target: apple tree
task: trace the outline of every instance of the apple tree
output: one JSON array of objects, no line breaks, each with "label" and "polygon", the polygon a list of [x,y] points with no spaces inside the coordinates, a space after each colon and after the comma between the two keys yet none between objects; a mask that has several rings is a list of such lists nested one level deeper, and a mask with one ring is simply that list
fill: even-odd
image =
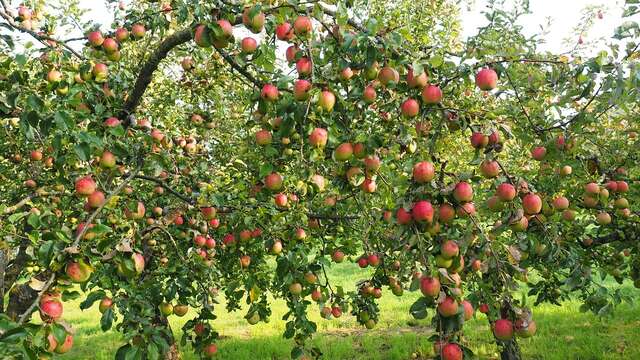
[{"label": "apple tree", "polygon": [[[601,278],[631,279],[640,288],[638,197],[638,25],[629,19],[619,26],[609,45],[589,56],[590,45],[581,42],[567,55],[539,51],[539,39],[524,36],[517,21],[527,8],[510,11],[492,2],[486,15],[490,23],[464,42],[456,36],[458,25],[449,17],[458,11],[452,2],[431,2],[425,12],[415,2],[351,1],[136,1],[129,5],[111,3],[117,19],[109,31],[84,20],[76,6],[61,8],[34,1],[19,5],[0,0],[2,23],[0,65],[0,168],[2,199],[0,206],[0,353],[6,357],[42,358],[72,350],[74,331],[64,320],[65,301],[82,297],[81,309],[99,305],[102,330],[116,329],[124,335],[123,345],[114,351],[116,358],[180,358],[178,347],[188,343],[204,358],[217,354],[216,311],[244,311],[249,325],[271,319],[270,297],[284,300],[288,307],[284,336],[293,339],[292,358],[320,358],[323,350],[308,345],[318,326],[306,316],[316,310],[325,318],[354,316],[363,327],[374,328],[380,317],[377,299],[419,290],[422,295],[407,311],[420,320],[432,315],[434,354],[444,360],[470,358],[474,355],[464,336],[464,322],[484,312],[503,359],[520,359],[517,337],[534,336],[537,330],[532,305],[580,297],[583,310],[606,315],[627,298],[618,290],[602,286]],[[332,285],[327,267],[347,260],[375,270],[348,290]],[[167,317],[184,316],[191,308],[196,316],[184,325],[182,339],[175,339]],[[524,283],[536,304],[518,296]],[[636,5],[625,5],[625,17],[638,13]],[[226,310],[218,307],[219,296],[225,296]],[[83,36],[66,38],[72,28]]]}]

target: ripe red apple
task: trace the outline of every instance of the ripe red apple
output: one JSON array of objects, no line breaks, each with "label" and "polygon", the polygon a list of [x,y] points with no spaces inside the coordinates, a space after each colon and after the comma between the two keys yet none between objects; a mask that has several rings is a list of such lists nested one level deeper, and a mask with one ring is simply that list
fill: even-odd
[{"label": "ripe red apple", "polygon": [[456,215],[453,206],[447,203],[444,203],[439,206],[438,213],[438,218],[440,222],[447,223],[452,222]]},{"label": "ripe red apple", "polygon": [[63,354],[69,352],[71,349],[73,345],[73,337],[71,334],[67,334],[63,343],[59,344],[55,347],[55,353],[59,354]]},{"label": "ripe red apple", "polygon": [[409,118],[417,116],[419,112],[420,108],[418,102],[414,99],[409,98],[402,103],[400,108],[402,116],[409,117]]},{"label": "ripe red apple", "polygon": [[335,149],[334,156],[335,160],[340,161],[348,161],[353,155],[353,147],[351,143],[342,143]]},{"label": "ripe red apple", "polygon": [[497,131],[493,131],[489,136],[488,143],[492,145],[500,143],[500,136],[498,132]]},{"label": "ripe red apple", "polygon": [[456,315],[458,311],[458,306],[459,308],[458,302],[453,298],[449,296],[448,296],[437,305],[437,310],[440,315],[444,317],[450,317]]},{"label": "ripe red apple", "polygon": [[366,268],[368,265],[368,261],[366,257],[360,257],[357,262],[359,267],[362,268]]},{"label": "ripe red apple", "polygon": [[262,99],[269,102],[273,102],[277,100],[279,96],[279,91],[275,85],[271,84],[265,84],[262,89],[261,94]]},{"label": "ripe red apple", "polygon": [[132,26],[131,33],[134,38],[138,39],[142,38],[145,34],[145,27],[143,24],[137,23]]},{"label": "ripe red apple", "polygon": [[330,91],[326,90],[324,90],[319,94],[318,104],[323,111],[330,112],[332,111],[336,101],[335,95]]},{"label": "ripe red apple", "polygon": [[116,127],[120,125],[120,120],[114,117],[109,117],[104,121],[104,125],[107,127]]},{"label": "ripe red apple", "polygon": [[265,18],[265,14],[261,11],[260,12],[257,8],[247,7],[243,10],[242,17],[242,21],[244,26],[252,32],[256,34],[261,32],[264,27]]},{"label": "ripe red apple", "polygon": [[296,60],[298,52],[299,54],[300,52],[300,51],[297,45],[292,45],[287,48],[285,53],[287,61],[287,62],[291,64],[292,63]]},{"label": "ripe red apple", "polygon": [[217,212],[216,208],[212,207],[201,207],[200,210],[205,220],[210,220],[215,218],[217,214]]},{"label": "ripe red apple", "polygon": [[129,39],[129,33],[127,29],[121,27],[115,30],[115,37],[119,42],[123,42]]},{"label": "ripe red apple", "polygon": [[271,144],[272,140],[272,135],[270,131],[266,130],[260,130],[255,133],[255,139],[257,144],[263,146],[265,146]]},{"label": "ripe red apple", "polygon": [[464,317],[465,321],[467,321],[471,319],[473,317],[474,311],[472,304],[469,301],[465,300],[461,302],[464,308]]},{"label": "ripe red apple", "polygon": [[47,73],[47,81],[50,83],[59,83],[61,80],[62,82],[63,77],[62,73],[56,70],[52,70]]},{"label": "ripe red apple", "polygon": [[364,102],[369,104],[374,102],[376,98],[377,94],[375,88],[370,85],[364,88],[362,98]]},{"label": "ripe red apple", "polygon": [[440,88],[438,86],[434,85],[428,85],[423,89],[422,96],[423,101],[427,104],[436,104],[440,102],[442,98],[442,92]]},{"label": "ripe red apple", "polygon": [[240,258],[240,263],[242,268],[248,268],[250,265],[251,261],[251,257],[248,255],[242,255]]},{"label": "ripe red apple", "polygon": [[125,209],[125,216],[129,219],[138,220],[143,218],[145,214],[146,210],[144,204],[144,203],[138,201],[138,202],[132,204],[126,208]]},{"label": "ripe red apple", "polygon": [[208,236],[206,239],[205,243],[205,247],[209,249],[211,249],[215,248],[216,244],[215,240],[211,237]]},{"label": "ripe red apple", "polygon": [[497,319],[493,326],[493,332],[496,339],[503,341],[508,341],[512,339],[514,330],[513,329],[513,325],[511,321],[507,319]]},{"label": "ripe red apple", "polygon": [[39,305],[40,307],[40,313],[41,319],[45,322],[49,322],[57,320],[61,317],[63,312],[63,308],[62,304],[59,299],[50,296],[46,298],[42,298]]},{"label": "ripe red apple", "polygon": [[337,250],[333,252],[332,256],[332,260],[337,263],[341,263],[344,259],[345,255],[341,250]]},{"label": "ripe red apple", "polygon": [[273,191],[276,191],[282,188],[283,178],[279,173],[274,172],[266,176],[265,176],[265,177],[263,182],[266,188]]},{"label": "ripe red apple", "polygon": [[440,281],[434,277],[423,276],[420,280],[420,287],[421,291],[424,296],[429,297],[437,298],[439,295],[441,287]]},{"label": "ripe red apple", "polygon": [[105,52],[109,54],[116,52],[118,49],[118,43],[112,38],[107,38],[103,40],[102,46]]},{"label": "ripe red apple", "polygon": [[466,202],[457,208],[457,215],[462,218],[464,217],[471,216],[475,215],[476,211],[475,206],[473,202]]},{"label": "ripe red apple", "polygon": [[415,75],[413,70],[414,69],[410,68],[407,73],[406,81],[410,88],[423,88],[427,85],[428,81],[428,77],[424,70],[419,74]]},{"label": "ripe red apple", "polygon": [[202,247],[205,245],[206,241],[206,237],[202,235],[196,235],[194,238],[194,245],[197,247]]},{"label": "ripe red apple", "polygon": [[476,85],[482,90],[488,91],[496,88],[498,79],[497,73],[492,69],[488,68],[484,68],[479,71],[476,75],[475,80]]},{"label": "ripe red apple", "polygon": [[311,133],[309,136],[309,141],[312,146],[321,148],[325,146],[327,142],[328,138],[328,133],[326,129],[322,128],[315,128]]},{"label": "ripe red apple", "polygon": [[488,136],[482,133],[478,132],[473,132],[470,138],[470,142],[473,148],[478,149],[485,148],[488,144],[488,140],[489,142]]},{"label": "ripe red apple", "polygon": [[596,219],[597,223],[600,225],[606,225],[610,224],[612,220],[610,215],[606,212],[601,212],[597,214]]},{"label": "ripe red apple", "polygon": [[381,161],[377,155],[369,155],[364,159],[365,167],[368,172],[374,172],[378,171],[381,165]]},{"label": "ripe red apple", "polygon": [[254,38],[250,37],[246,37],[241,40],[241,48],[242,52],[246,54],[250,54],[254,53],[257,49],[258,43],[257,45],[257,41]]},{"label": "ripe red apple", "polygon": [[284,41],[288,41],[292,39],[294,35],[293,30],[293,29],[290,23],[286,22],[283,23],[276,26],[275,31],[276,37],[280,40]]},{"label": "ripe red apple", "polygon": [[66,265],[65,271],[66,275],[70,278],[72,282],[77,283],[82,283],[87,282],[93,272],[93,268],[88,264],[84,260],[80,259],[81,260],[68,262]]},{"label": "ripe red apple", "polygon": [[564,210],[568,208],[569,206],[569,201],[566,197],[562,196],[555,198],[552,203],[552,206],[557,210]]},{"label": "ripe red apple", "polygon": [[371,254],[367,256],[367,262],[370,266],[375,267],[379,266],[380,262],[380,260],[377,254]]},{"label": "ripe red apple", "polygon": [[415,203],[411,211],[411,215],[414,220],[418,222],[422,222],[427,221],[425,222],[431,223],[433,220],[434,211],[432,205],[429,201],[422,200]]},{"label": "ripe red apple", "polygon": [[397,210],[396,215],[396,220],[398,224],[403,225],[409,224],[413,219],[411,213],[408,212],[403,208],[402,207]]},{"label": "ripe red apple", "polygon": [[311,60],[307,57],[302,57],[296,61],[296,70],[301,77],[303,77],[311,75],[313,69],[313,65]]},{"label": "ripe red apple", "polygon": [[295,34],[299,36],[303,36],[303,37],[308,35],[311,34],[312,30],[312,25],[311,21],[308,17],[304,16],[298,16],[294,22],[293,26]]},{"label": "ripe red apple", "polygon": [[41,161],[43,157],[42,151],[38,150],[34,150],[30,152],[30,157],[32,161]]},{"label": "ripe red apple", "polygon": [[99,31],[92,31],[94,32],[90,32],[87,36],[87,38],[89,42],[92,46],[97,47],[101,46],[103,44],[104,40],[102,33]]},{"label": "ripe red apple", "polygon": [[531,152],[531,154],[532,158],[538,161],[542,161],[545,157],[547,152],[546,148],[541,146],[537,146],[536,148],[535,146]]},{"label": "ripe red apple", "polygon": [[353,70],[349,67],[344,67],[340,72],[340,76],[342,80],[346,81],[350,80],[353,76],[354,74]]},{"label": "ripe red apple", "polygon": [[274,200],[275,204],[279,207],[287,207],[288,203],[288,198],[285,194],[279,193],[274,196]]},{"label": "ripe red apple", "polygon": [[377,185],[375,181],[369,178],[365,178],[363,182],[361,183],[360,188],[366,193],[373,193],[377,190]]},{"label": "ripe red apple", "polygon": [[399,82],[399,73],[394,69],[388,66],[384,66],[379,72],[378,75],[378,79],[382,85],[387,85],[391,83],[396,84]]},{"label": "ripe red apple", "polygon": [[526,214],[537,214],[541,211],[542,207],[542,202],[541,198],[537,195],[532,193],[528,193],[523,197],[522,201],[522,205],[524,210]]},{"label": "ripe red apple", "polygon": [[93,66],[92,73],[96,80],[97,81],[104,81],[106,78],[108,74],[108,66],[102,63],[98,63]]},{"label": "ripe red apple", "polygon": [[311,82],[305,79],[299,79],[294,83],[293,92],[294,99],[300,101],[307,100],[309,96],[309,91],[311,90],[312,86]]},{"label": "ripe red apple", "polygon": [[94,180],[89,176],[85,176],[80,178],[76,180],[75,185],[75,190],[77,195],[82,196],[88,196],[95,192],[96,188],[96,184]]},{"label": "ripe red apple", "polygon": [[442,346],[441,353],[440,352],[441,358],[443,360],[462,360],[463,358],[463,353],[461,349],[458,344],[452,343],[447,343],[446,345]]},{"label": "ripe red apple", "polygon": [[625,193],[628,192],[629,188],[629,186],[627,182],[623,181],[617,181],[616,183],[617,189],[616,191],[621,193]]},{"label": "ripe red apple", "polygon": [[441,255],[446,259],[450,259],[459,255],[459,248],[456,242],[452,240],[449,240],[447,241],[441,245]]},{"label": "ripe red apple", "polygon": [[112,307],[113,303],[112,299],[108,297],[105,297],[100,301],[99,306],[99,311],[102,313],[106,312],[108,309]]},{"label": "ripe red apple", "polygon": [[487,178],[494,178],[498,176],[500,171],[500,168],[498,162],[493,160],[484,160],[480,165],[480,171],[483,176]]},{"label": "ripe red apple", "polygon": [[203,353],[205,357],[213,358],[216,354],[218,350],[217,345],[214,343],[213,343],[206,345],[203,349]]},{"label": "ripe red apple", "polygon": [[115,167],[116,163],[116,158],[114,154],[109,151],[104,151],[101,156],[99,162],[100,166],[107,169]]},{"label": "ripe red apple", "polygon": [[209,28],[205,25],[201,24],[196,27],[194,35],[194,40],[197,46],[202,47],[210,47],[211,45],[210,32]]},{"label": "ripe red apple", "polygon": [[422,161],[415,164],[413,168],[413,178],[415,182],[420,183],[425,183],[431,181],[435,178],[435,169],[432,163],[426,161]]},{"label": "ripe red apple", "polygon": [[470,184],[466,182],[460,182],[458,183],[457,183],[453,191],[453,196],[456,201],[461,202],[467,202],[472,201],[473,197],[473,192],[472,188]]},{"label": "ripe red apple", "polygon": [[508,183],[503,183],[499,185],[498,186],[496,190],[496,195],[501,201],[505,201],[505,202],[513,200],[516,196],[516,190],[514,186],[512,184]]}]

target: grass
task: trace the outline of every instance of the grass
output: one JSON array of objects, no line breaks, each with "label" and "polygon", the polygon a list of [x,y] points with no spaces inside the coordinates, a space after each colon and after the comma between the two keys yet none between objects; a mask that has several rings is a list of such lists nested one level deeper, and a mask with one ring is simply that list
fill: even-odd
[{"label": "grass", "polygon": [[[535,337],[528,339],[518,339],[525,359],[563,360],[568,359],[640,359],[640,305],[623,304],[617,309],[614,318],[599,318],[589,313],[580,313],[578,301],[569,301],[560,306],[542,305],[534,309],[534,317],[539,328]],[[326,359],[375,360],[411,359],[414,354],[418,358],[427,359],[433,356],[432,345],[427,339],[432,333],[429,319],[415,321],[407,310],[419,294],[407,292],[400,298],[395,297],[387,291],[380,300],[381,314],[379,323],[374,330],[366,330],[357,324],[353,316],[345,314],[340,319],[326,320],[320,318],[317,310],[309,315],[318,325],[318,333],[312,341],[324,352]],[[219,304],[217,313],[219,317],[213,324],[223,337],[219,342],[218,359],[250,360],[273,359],[288,359],[293,342],[282,338],[285,323],[280,319],[287,310],[283,301],[273,301],[272,306],[273,314],[270,322],[249,326],[244,319],[242,312],[226,313],[223,306]],[[79,310],[78,302],[65,305],[65,318],[77,331],[76,342],[72,351],[61,358],[70,359],[112,359],[115,351],[121,343],[120,336],[115,330],[104,334],[99,328],[100,315],[96,306],[83,312]],[[476,318],[465,324],[466,342],[481,359],[498,359],[498,351],[492,340],[485,315],[476,312]],[[333,282],[351,290],[356,280],[363,277],[363,272],[353,264],[342,264],[333,268],[329,275]],[[181,326],[195,314],[189,313],[184,318],[170,317],[171,323],[178,340],[181,336]],[[183,359],[199,358],[189,349],[182,349]],[[632,291],[630,284],[625,284],[626,291]]]}]

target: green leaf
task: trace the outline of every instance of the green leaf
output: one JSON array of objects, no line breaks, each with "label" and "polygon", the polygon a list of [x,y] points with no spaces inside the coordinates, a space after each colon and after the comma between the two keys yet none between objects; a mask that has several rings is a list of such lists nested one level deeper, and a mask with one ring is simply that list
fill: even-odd
[{"label": "green leaf", "polygon": [[87,297],[80,305],[80,309],[83,310],[87,309],[92,306],[95,302],[95,301],[100,300],[106,296],[105,292],[101,290],[97,290],[99,291],[94,291],[87,295]]},{"label": "green leaf", "polygon": [[54,246],[54,242],[50,240],[43,243],[41,245],[38,249],[38,259],[40,264],[44,266],[48,266],[51,262],[53,256]]},{"label": "green leaf", "polygon": [[102,331],[106,331],[110,329],[112,325],[114,318],[114,314],[112,308],[108,308],[102,315],[100,322]]},{"label": "green leaf", "polygon": [[66,339],[67,334],[66,330],[62,325],[56,323],[52,324],[51,329],[53,335],[55,339],[58,343],[63,343]]},{"label": "green leaf", "polygon": [[147,355],[148,359],[152,360],[159,359],[160,355],[158,348],[158,346],[153,342],[149,342],[147,348]]}]

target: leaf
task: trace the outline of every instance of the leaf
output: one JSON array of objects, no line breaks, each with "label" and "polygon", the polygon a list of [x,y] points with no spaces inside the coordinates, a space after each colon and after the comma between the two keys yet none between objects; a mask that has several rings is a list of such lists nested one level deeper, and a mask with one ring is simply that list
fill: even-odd
[{"label": "leaf", "polygon": [[53,335],[55,339],[58,343],[62,343],[66,340],[67,332],[65,328],[62,325],[55,323],[51,326],[51,330]]},{"label": "leaf", "polygon": [[79,159],[83,161],[88,161],[90,157],[91,153],[91,150],[88,144],[84,143],[79,143],[81,144],[77,144],[74,148],[74,150]]},{"label": "leaf", "polygon": [[151,360],[159,359],[160,355],[159,353],[158,346],[153,342],[149,342],[148,346],[147,347],[147,357]]},{"label": "leaf", "polygon": [[62,294],[62,301],[64,302],[77,299],[78,298],[81,296],[81,293],[77,291],[67,291],[65,290]]},{"label": "leaf", "polygon": [[114,314],[112,308],[108,308],[102,315],[100,322],[102,331],[106,331],[110,329],[112,325],[114,318]]},{"label": "leaf", "polygon": [[54,246],[54,242],[50,240],[43,243],[42,244],[38,249],[38,259],[41,265],[48,266],[51,262],[53,255]]},{"label": "leaf", "polygon": [[427,308],[429,301],[426,297],[421,297],[412,304],[410,308],[410,312],[412,316],[416,319],[425,319],[427,316]]},{"label": "leaf", "polygon": [[16,327],[1,334],[0,337],[0,341],[3,342],[16,343],[21,340],[27,337],[28,334],[25,328],[21,327]]},{"label": "leaf", "polygon": [[56,125],[59,130],[65,131],[73,127],[73,121],[67,112],[63,111],[57,111],[54,116],[54,121]]},{"label": "leaf", "polygon": [[106,293],[101,290],[97,290],[99,291],[94,291],[90,293],[87,297],[80,305],[80,309],[83,310],[87,309],[92,306],[95,302],[96,301],[101,299],[105,297]]}]

